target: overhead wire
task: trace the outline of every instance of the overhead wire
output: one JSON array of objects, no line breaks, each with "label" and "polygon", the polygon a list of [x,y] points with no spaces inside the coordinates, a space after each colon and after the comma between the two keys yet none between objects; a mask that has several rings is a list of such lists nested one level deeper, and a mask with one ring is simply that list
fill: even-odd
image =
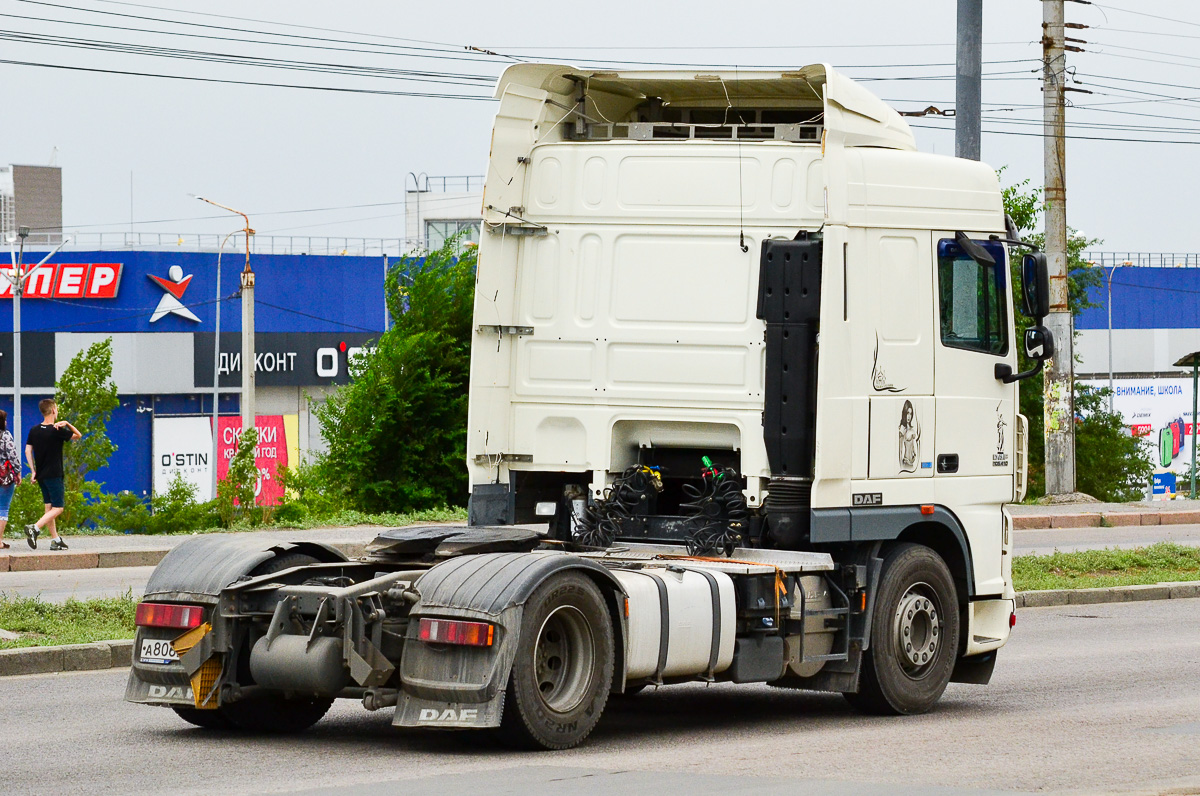
[{"label": "overhead wire", "polygon": [[494,101],[492,96],[429,92],[401,91],[378,89],[310,85],[228,79],[123,70],[108,69],[5,59],[0,59],[0,64],[24,66],[103,74],[146,77],[187,81],[250,86],[300,89],[304,90],[359,94],[478,101]]}]

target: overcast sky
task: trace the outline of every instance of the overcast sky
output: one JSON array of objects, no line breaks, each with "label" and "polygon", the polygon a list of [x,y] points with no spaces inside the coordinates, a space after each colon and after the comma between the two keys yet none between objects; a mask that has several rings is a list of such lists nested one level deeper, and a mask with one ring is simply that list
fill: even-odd
[{"label": "overcast sky", "polygon": [[[0,0],[0,60],[234,81],[480,97],[491,96],[492,80],[513,58],[574,63],[645,62],[793,67],[823,60],[859,79],[900,110],[954,107],[955,4],[954,0],[760,3],[610,1],[600,4],[549,2],[312,2],[308,0],[210,0],[206,3]],[[161,232],[226,232],[239,226],[213,214],[188,194],[204,195],[247,211],[259,233],[402,237],[405,175],[483,175],[495,104],[489,101],[308,90],[166,79],[0,63],[0,85],[6,108],[0,128],[0,163],[49,164],[54,157],[64,171],[64,223],[80,231],[124,229],[134,229]],[[1075,33],[1088,52],[1068,57],[1081,87],[1096,93],[1072,95],[1070,140],[1067,160],[1068,222],[1114,251],[1200,251],[1193,220],[1200,161],[1200,6],[1184,0],[1112,0],[1111,4],[1067,4],[1067,19],[1092,27]],[[1042,181],[1039,0],[985,1],[983,161],[1006,171],[1006,181]],[[953,154],[953,119],[913,119],[921,150]],[[246,64],[244,58],[331,65],[349,75]],[[127,52],[131,44],[146,52],[187,51],[200,61]],[[470,53],[469,45],[510,57]],[[413,70],[436,82],[412,81]]]}]

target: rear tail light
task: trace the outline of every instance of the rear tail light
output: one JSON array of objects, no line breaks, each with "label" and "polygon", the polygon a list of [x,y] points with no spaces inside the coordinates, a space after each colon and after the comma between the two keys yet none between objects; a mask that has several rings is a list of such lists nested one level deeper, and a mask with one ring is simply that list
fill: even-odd
[{"label": "rear tail light", "polygon": [[418,636],[421,641],[437,644],[444,644],[474,646],[492,646],[494,638],[494,626],[487,623],[453,620],[421,618],[419,622]]},{"label": "rear tail light", "polygon": [[203,623],[203,608],[199,606],[168,604],[147,603],[139,603],[136,609],[135,624],[140,627],[160,627],[182,629],[198,628]]}]

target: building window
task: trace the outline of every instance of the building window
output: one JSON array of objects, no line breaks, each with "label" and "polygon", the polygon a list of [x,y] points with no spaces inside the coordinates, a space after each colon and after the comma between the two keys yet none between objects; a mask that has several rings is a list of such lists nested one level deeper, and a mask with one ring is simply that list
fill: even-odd
[{"label": "building window", "polygon": [[480,237],[480,220],[459,220],[441,219],[439,220],[426,220],[425,225],[426,247],[432,251],[441,248],[448,239],[461,233],[458,243],[459,247],[468,243],[478,244]]},{"label": "building window", "polygon": [[978,242],[995,258],[995,265],[983,265],[975,261],[952,240],[941,240],[938,245],[938,270],[941,341],[945,346],[1004,356],[1008,353],[1006,272],[1007,260],[1002,246],[991,242]]}]

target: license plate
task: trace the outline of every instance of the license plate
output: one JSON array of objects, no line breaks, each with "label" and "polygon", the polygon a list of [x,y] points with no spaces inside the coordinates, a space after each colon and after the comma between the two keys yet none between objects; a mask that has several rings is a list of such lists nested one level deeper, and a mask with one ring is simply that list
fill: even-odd
[{"label": "license plate", "polygon": [[154,639],[142,639],[139,660],[144,663],[151,663],[166,664],[179,661],[179,658],[172,648],[170,640]]}]

